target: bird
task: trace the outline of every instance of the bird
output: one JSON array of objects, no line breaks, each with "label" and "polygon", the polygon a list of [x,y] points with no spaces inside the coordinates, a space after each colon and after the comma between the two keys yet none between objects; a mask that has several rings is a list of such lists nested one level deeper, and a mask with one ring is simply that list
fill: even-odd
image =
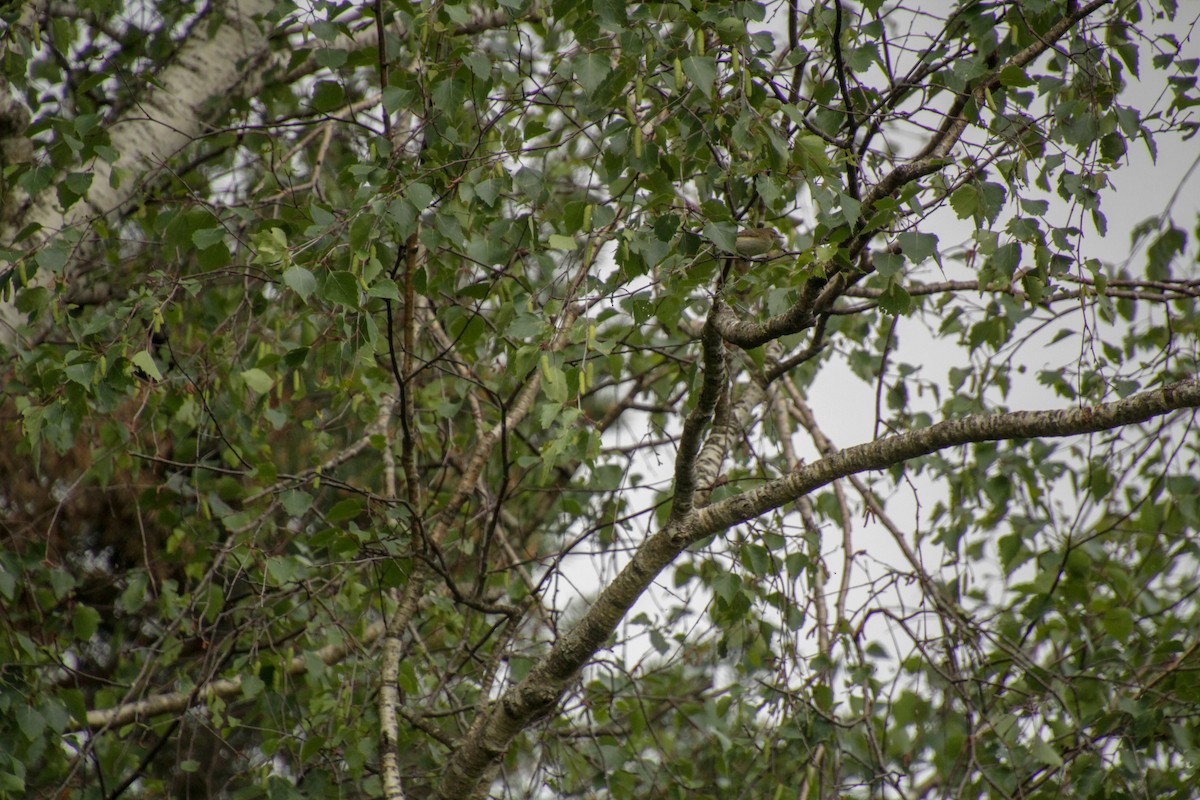
[{"label": "bird", "polygon": [[736,235],[735,245],[738,255],[751,258],[765,255],[779,248],[783,244],[779,233],[774,228],[766,227],[741,228]]}]

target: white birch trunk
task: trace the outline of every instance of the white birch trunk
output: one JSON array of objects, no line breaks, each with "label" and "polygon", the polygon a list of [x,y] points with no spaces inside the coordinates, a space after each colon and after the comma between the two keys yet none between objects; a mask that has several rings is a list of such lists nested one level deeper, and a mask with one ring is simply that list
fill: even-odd
[{"label": "white birch trunk", "polygon": [[[208,21],[202,21],[180,51],[177,59],[159,75],[158,82],[110,128],[110,143],[119,156],[114,165],[98,158],[75,169],[93,173],[90,192],[64,212],[53,186],[25,202],[25,210],[6,216],[7,227],[3,232],[3,242],[11,242],[17,232],[34,223],[41,228],[18,245],[31,254],[64,233],[83,243],[91,226],[137,198],[143,186],[172,156],[208,131],[210,115],[204,112],[209,101],[254,93],[269,55],[268,39],[256,17],[267,14],[274,5],[268,0],[233,0],[221,9],[226,18],[208,39]],[[0,345],[11,346],[18,338],[23,321],[11,298],[0,303]],[[75,248],[76,257],[67,262],[62,276],[39,271],[30,284],[45,286],[60,279],[70,284],[75,268],[86,258],[90,247]]]}]

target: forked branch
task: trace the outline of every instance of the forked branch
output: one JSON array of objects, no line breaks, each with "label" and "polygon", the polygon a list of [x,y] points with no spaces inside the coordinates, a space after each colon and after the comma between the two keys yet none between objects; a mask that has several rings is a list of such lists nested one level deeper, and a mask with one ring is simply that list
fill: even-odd
[{"label": "forked branch", "polygon": [[973,415],[841,450],[748,492],[693,511],[685,517],[675,519],[645,542],[574,627],[563,635],[520,683],[510,688],[472,727],[451,760],[435,795],[446,800],[472,796],[481,780],[502,757],[518,734],[538,719],[551,713],[581,668],[604,646],[630,607],[686,547],[790,503],[835,480],[866,471],[884,469],[940,450],[977,442],[1076,435],[1102,431],[1139,423],[1183,408],[1200,408],[1200,379],[1194,377],[1159,389],[1102,405],[1070,409]]}]

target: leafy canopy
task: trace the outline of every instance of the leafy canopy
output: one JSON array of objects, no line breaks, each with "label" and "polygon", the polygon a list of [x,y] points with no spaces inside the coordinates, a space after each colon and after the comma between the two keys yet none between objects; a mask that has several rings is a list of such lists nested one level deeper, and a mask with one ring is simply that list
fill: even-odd
[{"label": "leafy canopy", "polygon": [[[1107,218],[1117,177],[1196,133],[1196,64],[1187,14],[1169,2],[823,2],[274,2],[126,4],[77,0],[4,9],[0,87],[0,338],[5,446],[0,447],[0,795],[16,797],[722,797],[1189,798],[1200,776],[1197,574],[1197,230],[1169,196],[1146,198],[1145,221]],[[734,255],[739,227],[775,228],[782,247],[748,259]]]}]

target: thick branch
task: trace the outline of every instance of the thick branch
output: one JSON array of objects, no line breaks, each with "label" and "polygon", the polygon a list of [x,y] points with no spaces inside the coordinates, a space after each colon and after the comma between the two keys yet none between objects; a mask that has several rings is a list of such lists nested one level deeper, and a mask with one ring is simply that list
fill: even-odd
[{"label": "thick branch", "polygon": [[[205,703],[211,699],[235,697],[241,694],[243,687],[241,675],[230,679],[216,680],[200,686],[190,692],[172,692],[156,695],[134,702],[122,704],[111,708],[87,711],[86,720],[74,720],[71,724],[94,730],[125,725],[140,719],[181,712],[194,705]],[[384,623],[380,621],[368,626],[362,637],[356,640],[346,636],[340,643],[327,645],[313,653],[294,656],[288,663],[287,675],[298,675],[308,671],[308,659],[313,654],[324,664],[332,664],[344,659],[352,647],[364,647],[376,641],[385,631]]]},{"label": "thick branch", "polygon": [[1022,411],[997,414],[972,415],[844,449],[746,493],[698,511],[696,528],[684,546],[780,507],[840,478],[863,472],[886,469],[902,462],[951,447],[978,442],[1077,435],[1107,430],[1141,422],[1178,409],[1200,407],[1200,378],[1191,378],[1156,391],[1141,393],[1113,403],[1066,410]]},{"label": "thick branch", "polygon": [[675,473],[675,490],[673,499],[672,518],[679,519],[690,513],[693,507],[696,484],[695,464],[701,441],[701,436],[711,419],[720,399],[726,390],[726,375],[723,343],[717,331],[714,321],[715,313],[725,305],[718,300],[702,331],[701,338],[703,361],[703,379],[697,403],[685,420],[676,458]]},{"label": "thick branch", "polygon": [[[1045,306],[1090,295],[1154,302],[1162,302],[1200,296],[1200,280],[1185,279],[1166,281],[1113,279],[1105,281],[1102,287],[1097,287],[1094,279],[1088,276],[1066,275],[1054,275],[1054,280],[1091,287],[1087,289],[1065,290],[1060,287],[1048,292],[1038,303]],[[904,286],[906,292],[913,297],[945,293],[966,292],[982,292],[1007,295],[1023,300],[1029,300],[1029,295],[1017,286],[1027,270],[1016,273],[1009,284],[981,285],[979,280],[961,280],[926,283],[915,282]],[[877,300],[884,293],[884,289],[855,286],[845,290],[843,296]],[[839,308],[836,313],[861,310],[861,305],[852,309]]]},{"label": "thick branch", "polygon": [[812,311],[812,299],[807,291],[802,298],[788,310],[761,322],[739,318],[730,308],[722,306],[715,316],[716,325],[723,339],[746,349],[751,349],[793,333],[797,333],[813,325],[816,318]]}]

